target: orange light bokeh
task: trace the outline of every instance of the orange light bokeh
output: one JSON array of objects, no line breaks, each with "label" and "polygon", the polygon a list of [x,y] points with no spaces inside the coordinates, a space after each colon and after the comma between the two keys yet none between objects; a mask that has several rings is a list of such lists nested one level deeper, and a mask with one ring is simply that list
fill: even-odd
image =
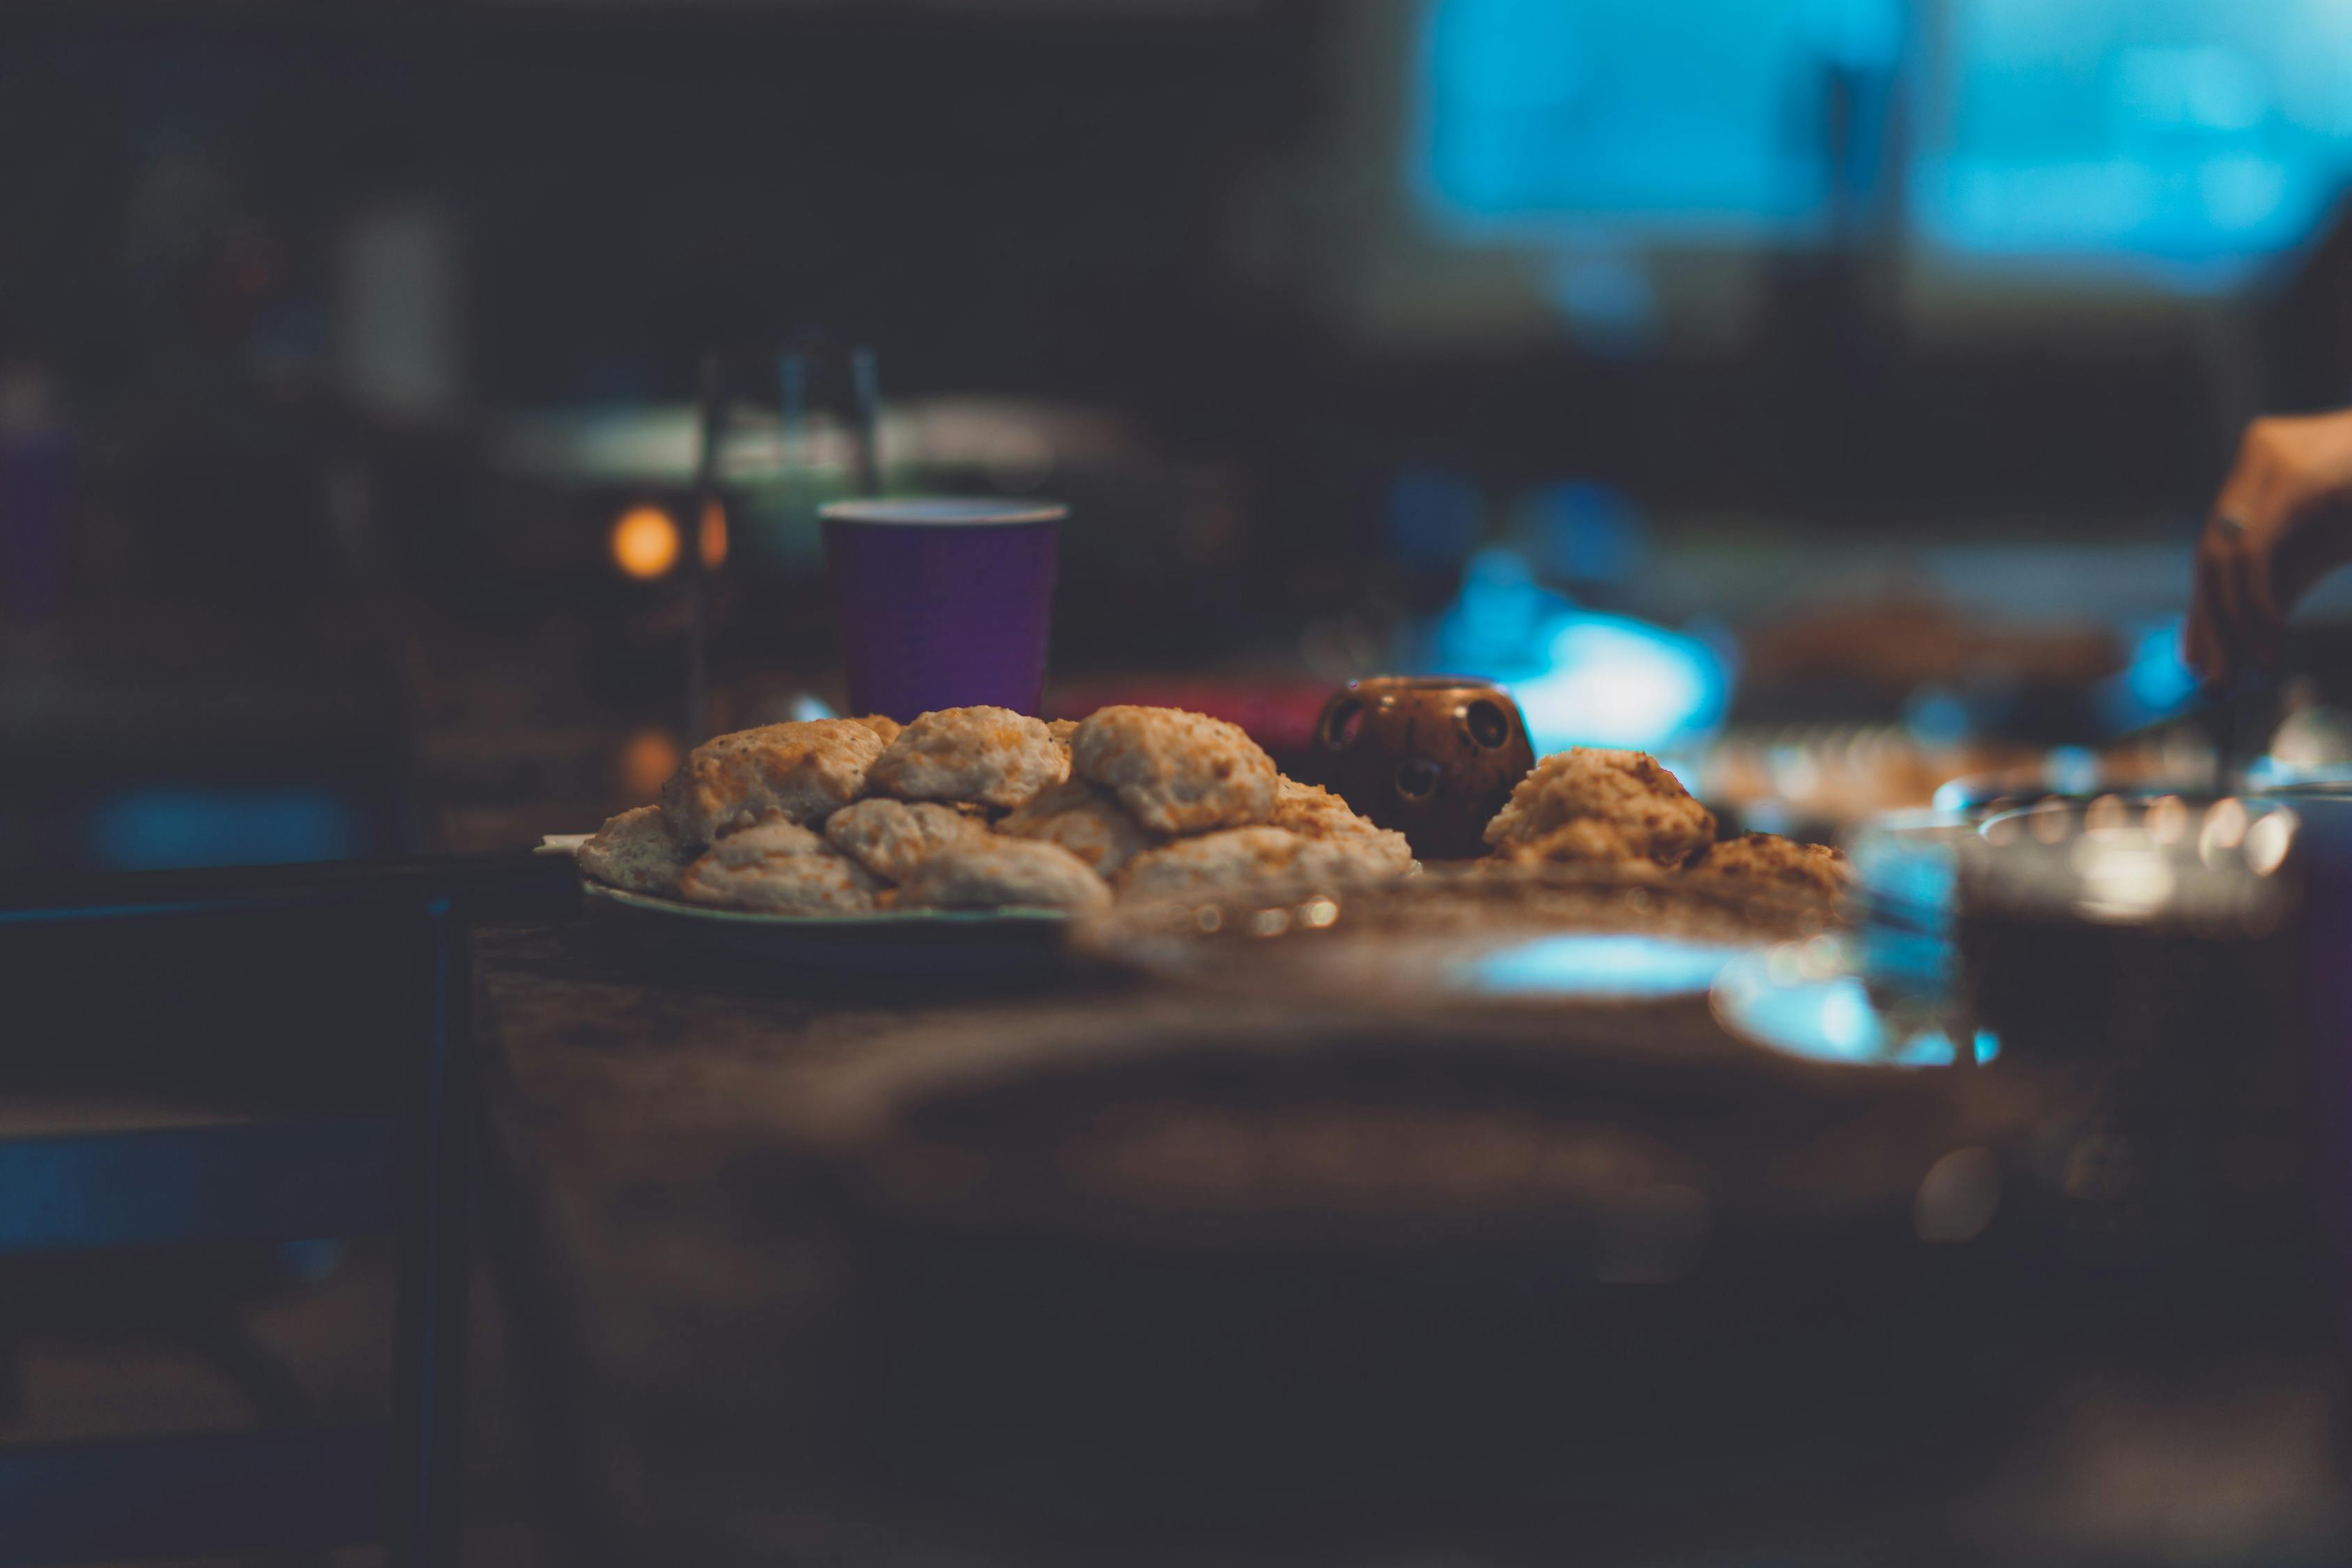
[{"label": "orange light bokeh", "polygon": [[657,506],[643,505],[627,510],[614,523],[610,537],[610,552],[614,563],[627,575],[643,581],[662,577],[674,568],[681,552],[680,531],[668,512]]},{"label": "orange light bokeh", "polygon": [[723,565],[728,557],[730,542],[728,520],[723,505],[714,498],[707,502],[701,519],[699,540],[699,549],[703,565],[708,570],[715,570]]},{"label": "orange light bokeh", "polygon": [[680,744],[670,730],[650,726],[632,732],[624,743],[619,759],[620,782],[629,799],[641,801],[652,798],[677,770],[682,760]]}]

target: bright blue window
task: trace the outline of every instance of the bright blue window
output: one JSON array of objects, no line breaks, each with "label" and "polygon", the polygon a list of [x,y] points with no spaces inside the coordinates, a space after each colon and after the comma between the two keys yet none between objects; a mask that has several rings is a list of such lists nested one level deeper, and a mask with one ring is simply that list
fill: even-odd
[{"label": "bright blue window", "polygon": [[1954,7],[1944,79],[1949,105],[1914,162],[1911,209],[1922,235],[1942,247],[1963,254],[2123,262],[2182,289],[2225,288],[2263,258],[2300,243],[2320,222],[2352,166],[2352,10],[2336,0],[1964,0]]},{"label": "bright blue window", "polygon": [[[1901,171],[1912,241],[1928,253],[2062,270],[2126,271],[2180,289],[2224,288],[2312,234],[2352,174],[2352,3],[2343,0],[1430,0],[1419,38],[1411,187],[1433,230],[1458,237],[1804,245],[1826,238],[1834,199],[1868,200],[1885,171]],[[1902,115],[1882,112],[1896,81],[1906,99]]]},{"label": "bright blue window", "polygon": [[1431,217],[1456,230],[1548,220],[1630,235],[1734,240],[1799,236],[1819,224],[1830,192],[1823,107],[1828,68],[1890,60],[1902,31],[1896,0],[1436,0],[1425,15],[1418,183]]}]

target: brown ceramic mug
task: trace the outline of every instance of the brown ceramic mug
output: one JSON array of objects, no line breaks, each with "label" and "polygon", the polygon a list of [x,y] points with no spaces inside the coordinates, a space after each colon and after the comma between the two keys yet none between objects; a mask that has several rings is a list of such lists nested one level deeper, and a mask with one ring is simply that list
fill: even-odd
[{"label": "brown ceramic mug", "polygon": [[1391,676],[1352,681],[1331,697],[1317,724],[1313,743],[1321,780],[1374,824],[1404,833],[1422,859],[1460,859],[1485,855],[1484,829],[1536,762],[1522,714],[1511,696],[1491,682],[1458,678]]}]

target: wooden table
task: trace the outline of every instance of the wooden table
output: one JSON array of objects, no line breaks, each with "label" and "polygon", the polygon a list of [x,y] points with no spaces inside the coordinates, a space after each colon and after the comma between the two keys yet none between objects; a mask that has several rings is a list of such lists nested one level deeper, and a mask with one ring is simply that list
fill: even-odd
[{"label": "wooden table", "polygon": [[476,970],[489,1106],[491,1249],[511,1309],[518,1379],[535,1391],[542,1474],[562,1561],[995,1564],[1076,1562],[1409,1563],[2111,1561],[2315,1563],[2345,1560],[2352,1537],[2332,1434],[2342,1380],[2334,1346],[2304,1324],[2286,1334],[2252,1302],[2240,1323],[2200,1322],[2193,1352],[2152,1321],[2127,1333],[2102,1314],[2033,1336],[2029,1386],[2045,1391],[1993,1437],[1928,1447],[1931,1462],[1888,1468],[1831,1445],[1694,1443],[1691,1463],[1620,1474],[1587,1447],[1454,1470],[1430,1466],[1317,1500],[1118,1506],[1038,1471],[1035,1454],[932,1449],[919,1465],[877,1452],[860,1435],[866,1392],[848,1368],[849,1268],[823,1206],[792,1183],[796,1113],[840,1075],[885,1055],[1002,1030],[1129,1032],[1200,1016],[1198,996],[1104,982],[1004,996],[774,988],[639,974],[584,921],[489,928],[477,936]]}]

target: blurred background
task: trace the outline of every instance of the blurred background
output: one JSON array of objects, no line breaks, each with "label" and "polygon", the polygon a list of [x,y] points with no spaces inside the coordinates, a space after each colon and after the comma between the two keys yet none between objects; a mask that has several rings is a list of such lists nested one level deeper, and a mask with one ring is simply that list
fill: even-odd
[{"label": "blurred background", "polygon": [[[2192,695],[2173,649],[2193,529],[2247,416],[2352,399],[2352,8],[2336,0],[518,0],[341,6],[225,3],[12,5],[0,19],[0,872],[297,860],[524,844],[648,797],[680,755],[689,549],[709,568],[715,725],[813,712],[840,697],[814,509],[852,486],[847,356],[874,352],[884,487],[1068,500],[1050,705],[1073,712],[1116,695],[1221,711],[1294,752],[1333,682],[1381,670],[1443,670],[1509,681],[1539,741],[1647,746],[1757,826],[1818,826],[1927,797],[1953,774],[2138,743]],[[2305,752],[2335,754],[2325,595],[2308,610],[2284,703]],[[694,518],[697,365],[722,353],[730,400],[719,503]]]},{"label": "blurred background", "polygon": [[[2176,647],[2194,531],[2249,416],[2352,403],[2352,0],[15,0],[0,5],[0,883],[79,871],[282,863],[519,847],[651,798],[685,752],[690,607],[703,581],[715,729],[823,712],[843,699],[815,509],[859,485],[858,355],[877,372],[883,488],[1066,500],[1048,708],[1070,715],[1113,699],[1181,704],[1238,720],[1293,768],[1332,686],[1368,673],[1444,671],[1507,682],[1542,750],[1581,742],[1650,748],[1733,819],[1819,835],[1982,773],[2179,771],[2207,744]],[[0,1288],[0,1438],[205,1423],[284,1400],[287,1370],[331,1415],[381,1406],[389,1258],[309,1246],[239,1260],[147,1293],[211,1368],[129,1353],[81,1303]],[[2301,613],[2274,701],[2273,766],[2352,765],[2352,598],[2338,584]],[[477,1304],[472,1561],[528,1561],[497,1321]],[[316,1073],[348,1072],[361,943],[326,935],[291,960],[337,1032],[283,1030]],[[184,1038],[156,978],[107,952],[61,981],[72,999],[148,988],[158,1051],[207,1087],[233,1073]],[[718,354],[726,398],[714,503],[699,503],[699,373]],[[0,1121],[54,1132],[72,1118],[11,1089]],[[2276,1528],[2260,1489],[2228,1495]],[[60,1036],[44,1060],[95,1060]]]}]

